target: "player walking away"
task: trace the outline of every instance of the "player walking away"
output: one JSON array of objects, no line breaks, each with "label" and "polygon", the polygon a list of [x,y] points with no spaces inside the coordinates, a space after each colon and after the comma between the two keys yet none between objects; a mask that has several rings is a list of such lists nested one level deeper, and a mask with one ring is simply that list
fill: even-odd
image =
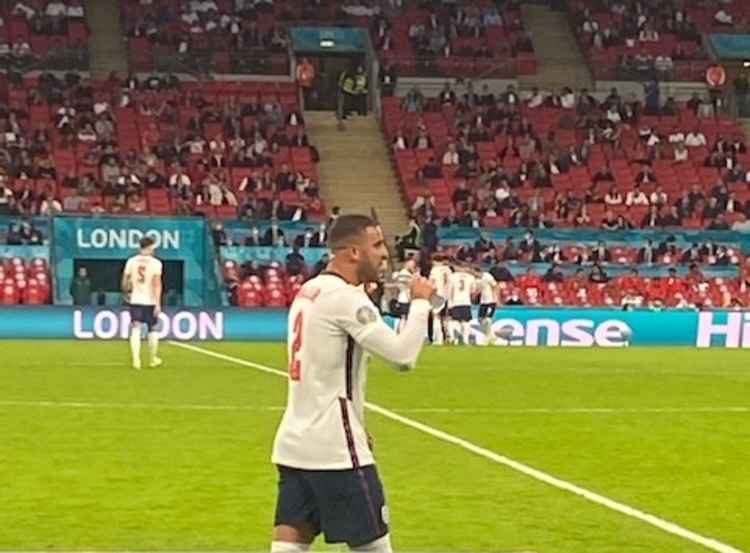
[{"label": "player walking away", "polygon": [[476,280],[469,267],[462,263],[455,266],[456,271],[449,277],[449,288],[448,304],[451,320],[448,324],[450,342],[456,344],[460,340],[465,345],[469,345],[470,327],[472,316],[471,306]]},{"label": "player walking away", "polygon": [[405,262],[401,269],[393,274],[393,278],[397,286],[398,292],[396,303],[396,311],[395,315],[398,317],[397,332],[400,332],[405,324],[409,311],[411,299],[411,283],[414,277],[417,273],[417,264],[415,258],[408,258]]},{"label": "player walking away", "polygon": [[386,502],[364,424],[364,408],[368,358],[370,353],[384,358],[403,371],[414,367],[423,344],[433,288],[426,279],[414,275],[410,289],[412,300],[410,312],[401,333],[397,335],[382,319],[364,288],[384,277],[388,254],[382,231],[371,218],[361,215],[341,215],[330,230],[329,246],[334,255],[326,271],[305,283],[290,308],[288,334],[289,383],[287,406],[274,442],[272,460],[279,470],[279,487],[271,552],[305,552],[317,535],[323,533],[327,543],[346,543],[352,551],[391,553]]},{"label": "player walking away", "polygon": [[[451,267],[447,264],[447,260],[442,254],[436,254],[433,258],[433,264],[430,270],[429,277],[430,282],[436,290],[436,293],[447,300],[449,293],[449,279],[452,272]],[[446,333],[446,322],[448,310],[447,303],[438,311],[433,311],[429,319],[431,342],[435,345],[442,345],[444,342],[444,337]]]},{"label": "player walking away", "polygon": [[493,276],[488,272],[482,270],[481,266],[477,266],[475,270],[477,278],[477,286],[479,289],[480,302],[479,311],[479,319],[482,330],[487,338],[486,344],[494,344],[494,338],[491,331],[492,323],[497,304],[497,283]]},{"label": "player walking away", "polygon": [[134,369],[141,369],[141,359],[140,355],[142,332],[143,325],[148,327],[149,366],[155,368],[162,364],[162,360],[157,356],[159,339],[156,326],[161,309],[162,287],[162,262],[154,257],[155,243],[153,238],[146,236],[139,241],[140,253],[128,259],[122,277],[122,289],[129,297],[128,302],[130,306],[131,324],[130,345],[132,357],[132,364]]}]

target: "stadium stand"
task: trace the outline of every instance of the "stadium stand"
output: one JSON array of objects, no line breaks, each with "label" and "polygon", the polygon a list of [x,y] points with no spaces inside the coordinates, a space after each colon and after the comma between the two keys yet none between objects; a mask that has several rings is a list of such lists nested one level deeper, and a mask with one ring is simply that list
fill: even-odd
[{"label": "stadium stand", "polygon": [[127,34],[130,66],[132,71],[149,71],[153,70],[210,73],[241,73],[285,75],[289,73],[288,37],[285,20],[289,15],[284,2],[237,2],[230,0],[207,0],[181,3],[171,0],[156,0],[146,3],[135,0],[122,0],[120,4],[122,22]]},{"label": "stadium stand", "polygon": [[0,259],[0,303],[4,305],[21,304],[33,305],[51,303],[51,281],[49,269],[46,260],[39,258],[35,258],[28,261],[18,257]]},{"label": "stadium stand", "polygon": [[6,71],[55,70],[87,70],[89,66],[88,40],[89,34],[85,18],[85,10],[81,0],[52,0],[44,2],[37,2],[30,0],[3,0],[0,4],[0,64]]},{"label": "stadium stand", "polygon": [[684,104],[670,99],[654,112],[633,97],[621,97],[615,88],[601,102],[585,91],[544,97],[536,90],[524,101],[510,86],[506,94],[481,96],[471,91],[457,99],[449,84],[437,98],[425,99],[416,88],[403,98],[383,98],[383,128],[387,140],[392,144],[394,161],[406,199],[418,220],[440,219],[443,225],[506,227],[592,226],[607,229],[677,227],[721,229],[744,223],[749,206],[748,170],[750,163],[743,132],[737,120],[715,115],[709,100],[696,97]]},{"label": "stadium stand", "polygon": [[0,195],[9,212],[48,215],[63,212],[185,214],[199,214],[220,218],[251,217],[290,219],[322,219],[327,211],[318,193],[317,151],[308,144],[294,82],[233,82],[183,83],[154,76],[142,82],[130,77],[124,84],[114,79],[98,81],[76,78],[60,80],[49,73],[0,86],[0,96],[8,100],[2,118],[4,143],[0,145]]},{"label": "stadium stand", "polygon": [[703,33],[741,32],[745,22],[750,14],[750,5],[739,1],[731,4],[688,1],[680,4],[658,5],[637,4],[622,2],[613,2],[608,11],[604,5],[594,0],[574,0],[568,3],[573,25],[583,52],[596,79],[607,80],[650,80],[703,81],[710,62],[703,46]]},{"label": "stadium stand", "polygon": [[131,68],[136,71],[148,71],[155,68],[166,71],[185,70],[226,73],[289,74],[288,48],[289,44],[288,28],[289,24],[353,26],[369,29],[373,43],[383,62],[395,66],[399,75],[449,75],[453,77],[508,77],[536,72],[536,62],[530,38],[524,29],[521,12],[513,7],[500,11],[490,1],[465,2],[463,6],[426,6],[416,3],[398,10],[393,4],[387,11],[365,4],[329,2],[315,5],[296,0],[281,2],[238,2],[206,0],[179,5],[171,0],[156,0],[146,5],[136,0],[126,0],[121,3],[122,20],[128,36]]},{"label": "stadium stand", "polygon": [[501,11],[489,2],[466,2],[460,6],[443,4],[437,8],[421,4],[408,7],[401,13],[392,16],[380,15],[373,17],[370,26],[372,40],[384,64],[396,66],[398,75],[443,76],[469,78],[505,78],[536,73],[536,60],[531,39],[525,30],[520,9],[509,7]]}]

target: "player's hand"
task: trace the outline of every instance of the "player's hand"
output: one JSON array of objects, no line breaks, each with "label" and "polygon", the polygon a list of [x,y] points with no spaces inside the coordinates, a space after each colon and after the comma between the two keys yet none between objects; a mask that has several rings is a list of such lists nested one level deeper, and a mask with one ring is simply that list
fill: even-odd
[{"label": "player's hand", "polygon": [[158,305],[154,307],[154,317],[157,318],[158,318],[162,311],[160,305],[159,307]]},{"label": "player's hand", "polygon": [[413,278],[411,285],[411,299],[424,299],[428,300],[436,293],[436,289],[428,279],[421,276]]}]

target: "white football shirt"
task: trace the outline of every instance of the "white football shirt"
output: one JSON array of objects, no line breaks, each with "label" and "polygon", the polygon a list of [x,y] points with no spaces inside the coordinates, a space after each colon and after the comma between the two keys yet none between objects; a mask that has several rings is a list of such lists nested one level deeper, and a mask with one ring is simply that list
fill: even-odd
[{"label": "white football shirt", "polygon": [[430,281],[436,289],[436,293],[442,297],[447,299],[449,292],[449,281],[452,271],[448,265],[436,264],[430,269],[429,279]]},{"label": "white football shirt", "polygon": [[450,291],[448,298],[448,307],[454,307],[471,306],[472,302],[471,297],[474,291],[476,279],[473,275],[465,272],[455,272],[449,277]]},{"label": "white football shirt", "polygon": [[409,303],[411,300],[411,292],[410,294],[411,283],[415,274],[406,268],[403,268],[395,273],[394,274],[394,280],[396,281],[398,288],[398,292],[397,301],[400,303]]},{"label": "white football shirt", "polygon": [[130,297],[130,303],[137,305],[155,305],[160,302],[156,295],[156,291],[153,284],[153,277],[162,275],[162,262],[155,257],[138,254],[128,259],[125,266],[124,272],[132,286]]},{"label": "white football shirt", "polygon": [[406,324],[398,336],[382,319],[380,314],[362,288],[351,285],[341,277],[331,272],[324,272],[306,283],[296,297],[289,311],[288,328],[288,347],[289,373],[287,406],[274,441],[272,460],[275,464],[306,470],[343,470],[373,464],[374,460],[368,444],[364,418],[364,409],[368,351],[385,359],[402,369],[409,369],[414,365],[424,342],[430,305],[427,300],[413,300]]},{"label": "white football shirt", "polygon": [[480,304],[496,304],[497,298],[495,291],[497,283],[493,276],[488,272],[483,272],[481,278],[477,281],[480,293]]}]

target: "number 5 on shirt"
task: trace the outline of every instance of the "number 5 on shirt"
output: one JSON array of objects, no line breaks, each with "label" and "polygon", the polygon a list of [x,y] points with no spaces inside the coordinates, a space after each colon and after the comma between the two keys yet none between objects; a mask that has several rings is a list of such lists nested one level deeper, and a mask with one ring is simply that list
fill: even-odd
[{"label": "number 5 on shirt", "polygon": [[298,358],[302,343],[303,312],[299,311],[295,317],[293,325],[293,337],[290,355],[289,370],[289,378],[294,381],[299,381],[301,378],[301,359]]}]

